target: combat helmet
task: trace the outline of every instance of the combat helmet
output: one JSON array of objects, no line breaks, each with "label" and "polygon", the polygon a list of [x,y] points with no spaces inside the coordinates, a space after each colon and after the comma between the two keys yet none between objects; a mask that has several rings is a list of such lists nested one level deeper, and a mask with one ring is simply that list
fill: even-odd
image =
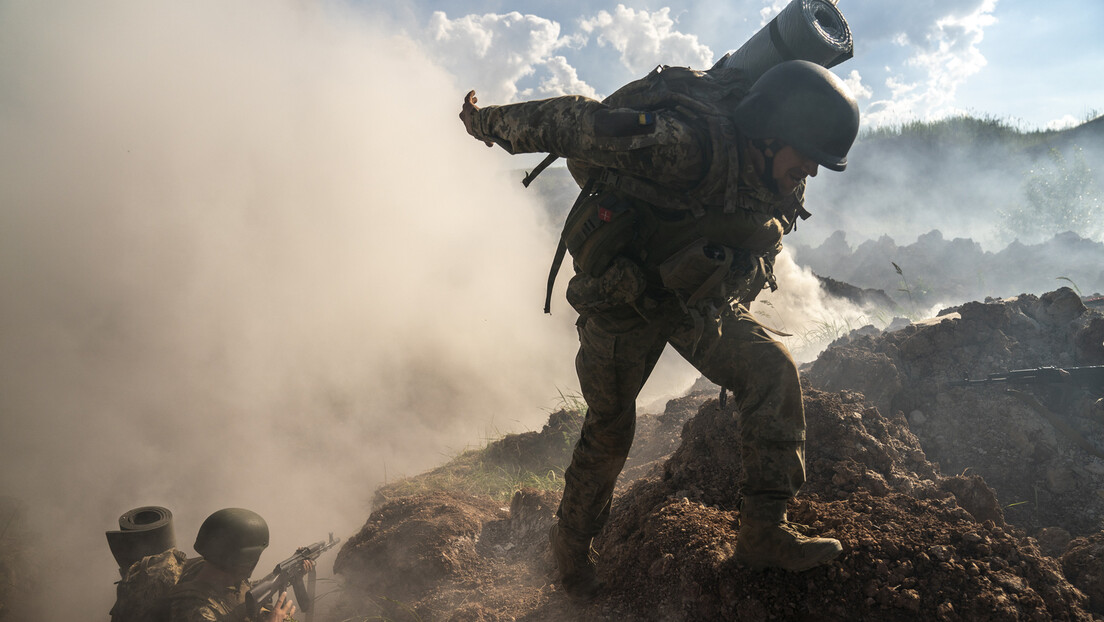
[{"label": "combat helmet", "polygon": [[776,139],[793,147],[822,166],[837,171],[843,171],[847,164],[846,156],[857,135],[859,127],[859,111],[854,96],[840,78],[820,65],[807,61],[796,60],[780,63],[764,73],[752,86],[733,112],[736,125],[744,135],[754,140]]},{"label": "combat helmet", "polygon": [[269,545],[269,529],[265,520],[258,514],[250,510],[239,508],[227,508],[215,512],[204,521],[200,528],[193,548],[208,561],[226,570],[240,570],[247,574],[251,573],[259,560],[261,553]]}]

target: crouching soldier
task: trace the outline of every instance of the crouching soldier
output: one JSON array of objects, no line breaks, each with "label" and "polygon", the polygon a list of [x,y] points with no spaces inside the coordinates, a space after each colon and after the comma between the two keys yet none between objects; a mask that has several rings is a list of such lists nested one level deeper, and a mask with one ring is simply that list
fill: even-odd
[{"label": "crouching soldier", "polygon": [[259,619],[251,620],[246,616],[245,597],[251,586],[249,579],[269,541],[269,530],[266,521],[258,514],[247,509],[229,508],[214,512],[202,523],[193,548],[203,557],[196,563],[190,564],[168,595],[171,622],[282,622],[295,613],[296,607],[285,592],[281,593],[272,610],[262,611]]}]

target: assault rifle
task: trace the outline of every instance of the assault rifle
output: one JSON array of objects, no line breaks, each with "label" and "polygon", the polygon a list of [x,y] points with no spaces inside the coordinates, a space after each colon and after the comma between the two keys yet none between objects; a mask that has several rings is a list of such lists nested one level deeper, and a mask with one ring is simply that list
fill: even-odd
[{"label": "assault rifle", "polygon": [[[341,539],[334,539],[332,532],[328,541],[322,541],[297,549],[294,555],[277,564],[274,571],[255,584],[246,594],[246,607],[250,617],[257,618],[262,607],[271,607],[274,598],[289,587],[293,587],[299,608],[308,615],[313,608],[314,592],[314,584],[316,573],[313,565],[308,572],[306,562],[316,560],[321,554],[337,545]],[[310,590],[304,583],[304,576],[308,577]]]},{"label": "assault rifle", "polygon": [[1067,367],[1063,368],[1049,366],[1029,369],[1007,371],[989,374],[987,378],[981,379],[971,379],[967,377],[962,380],[949,382],[947,386],[962,386],[985,385],[999,383],[1007,383],[1015,385],[1051,385],[1062,384],[1083,387],[1096,392],[1104,392],[1104,366]]},{"label": "assault rifle", "polygon": [[1087,390],[1091,393],[1104,395],[1104,366],[1069,367],[1063,368],[1050,366],[1030,369],[1016,370],[989,374],[987,378],[972,380],[967,377],[960,381],[949,382],[947,386],[966,387],[1003,383],[1040,388],[1048,397],[1047,401],[1051,403],[1051,408],[1047,408],[1034,397],[1025,392],[1009,388],[1007,393],[1018,399],[1040,414],[1056,429],[1084,451],[1104,460],[1104,454],[1068,421],[1056,414],[1055,410],[1063,410],[1069,406],[1072,393],[1069,389],[1075,386]]}]

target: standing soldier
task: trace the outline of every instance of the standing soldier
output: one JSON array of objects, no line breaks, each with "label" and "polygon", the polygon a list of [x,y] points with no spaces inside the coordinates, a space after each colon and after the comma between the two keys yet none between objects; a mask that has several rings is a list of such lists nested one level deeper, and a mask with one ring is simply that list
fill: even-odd
[{"label": "standing soldier", "polygon": [[841,172],[860,125],[856,101],[839,78],[818,64],[789,60],[772,67],[749,87],[737,70],[718,68],[705,72],[666,67],[598,102],[577,95],[478,109],[473,90],[465,98],[460,116],[469,134],[490,146],[496,143],[512,154],[542,152],[567,158],[569,169],[584,189],[568,217],[561,244],[571,251],[576,272],[567,289],[568,302],[579,312],[577,370],[588,412],[565,479],[565,490],[550,537],[562,588],[570,595],[588,599],[600,591],[590,545],[608,520],[615,483],[632,444],[637,396],[667,343],[713,382],[733,392],[740,422],[744,477],[736,558],[748,567],[802,571],[834,559],[842,550],[837,539],[804,537],[787,523],[786,507],[804,482],[805,423],[797,368],[788,351],[748,312],[748,305],[765,286],[775,287],[772,269],[783,235],[794,229],[797,219],[809,217],[803,206],[805,182],[821,166]]}]

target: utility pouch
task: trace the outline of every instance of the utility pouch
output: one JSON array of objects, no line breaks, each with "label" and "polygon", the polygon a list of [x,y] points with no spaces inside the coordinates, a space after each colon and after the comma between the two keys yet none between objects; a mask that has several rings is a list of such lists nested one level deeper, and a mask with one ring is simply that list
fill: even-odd
[{"label": "utility pouch", "polygon": [[608,311],[623,305],[630,306],[646,319],[638,304],[647,287],[647,278],[642,268],[627,257],[619,256],[612,261],[610,266],[597,278],[581,273],[574,276],[569,283],[566,292],[568,302],[581,315]]},{"label": "utility pouch", "polygon": [[706,238],[700,238],[673,254],[659,266],[660,279],[664,287],[677,293],[687,305],[692,305],[703,299],[716,298],[724,298],[726,294],[725,281],[734,257],[734,251],[722,245],[711,243]]},{"label": "utility pouch", "polygon": [[634,239],[637,211],[628,200],[613,192],[601,192],[583,198],[567,217],[562,235],[562,239],[578,268],[583,272],[593,277],[600,277],[611,264],[613,260]]}]

